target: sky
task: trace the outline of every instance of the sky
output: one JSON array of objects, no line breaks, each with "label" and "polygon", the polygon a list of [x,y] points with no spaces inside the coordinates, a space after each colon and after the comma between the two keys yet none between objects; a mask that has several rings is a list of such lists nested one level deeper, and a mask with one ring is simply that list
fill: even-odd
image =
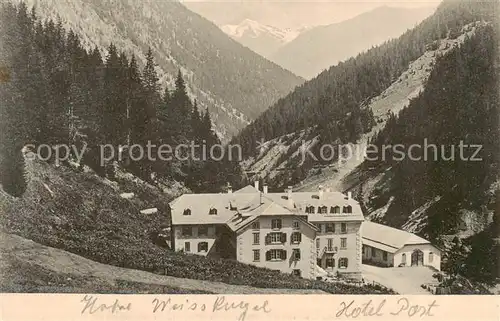
[{"label": "sky", "polygon": [[384,0],[384,2],[372,0],[346,0],[342,1],[338,0],[310,0],[306,1],[280,0],[267,1],[259,0],[242,0],[238,1],[218,0],[181,0],[188,8],[192,10],[219,25],[233,24],[237,24],[246,19],[256,20],[261,23],[270,25],[281,28],[288,28],[295,29],[307,26],[325,25],[342,21],[382,6],[413,8],[422,7],[437,7],[439,0]]}]

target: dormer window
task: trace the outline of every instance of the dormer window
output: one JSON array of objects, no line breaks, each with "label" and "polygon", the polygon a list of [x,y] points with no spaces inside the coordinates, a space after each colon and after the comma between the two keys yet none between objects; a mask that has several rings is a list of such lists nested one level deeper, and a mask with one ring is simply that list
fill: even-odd
[{"label": "dormer window", "polygon": [[191,210],[189,209],[185,209],[183,213],[183,215],[191,215]]},{"label": "dormer window", "polygon": [[209,215],[217,215],[217,209],[215,208],[210,208],[209,213]]},{"label": "dormer window", "polygon": [[340,208],[339,206],[335,206],[330,208],[330,213],[335,214],[339,214],[340,212]]},{"label": "dormer window", "polygon": [[314,206],[307,206],[306,209],[306,213],[310,213],[313,214],[315,213],[315,209]]},{"label": "dormer window", "polygon": [[322,214],[326,214],[328,213],[327,211],[327,207],[325,206],[320,206],[322,207],[318,207],[318,213]]},{"label": "dormer window", "polygon": [[349,206],[344,206],[343,209],[343,213],[352,213],[352,206],[348,205]]}]

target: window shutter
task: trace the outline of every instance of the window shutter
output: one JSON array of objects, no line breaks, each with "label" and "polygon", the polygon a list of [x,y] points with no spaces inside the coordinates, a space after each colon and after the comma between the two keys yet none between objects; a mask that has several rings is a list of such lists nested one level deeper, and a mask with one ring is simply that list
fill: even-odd
[{"label": "window shutter", "polygon": [[286,250],[281,250],[281,258],[282,260],[286,260],[287,254]]},{"label": "window shutter", "polygon": [[287,238],[287,237],[286,233],[281,233],[281,242],[284,243],[286,242]]},{"label": "window shutter", "polygon": [[271,259],[271,254],[269,250],[267,251],[266,252],[266,261],[270,261]]},{"label": "window shutter", "polygon": [[270,238],[270,234],[267,234],[265,238],[265,241],[266,245],[271,243],[269,242],[271,241]]},{"label": "window shutter", "polygon": [[301,259],[301,256],[300,249],[297,249],[296,252],[296,259],[299,260]]},{"label": "window shutter", "polygon": [[301,233],[298,233],[298,238],[300,244],[301,241]]},{"label": "window shutter", "polygon": [[279,224],[277,224],[279,229],[283,228],[282,227],[282,222],[280,218],[277,222]]}]

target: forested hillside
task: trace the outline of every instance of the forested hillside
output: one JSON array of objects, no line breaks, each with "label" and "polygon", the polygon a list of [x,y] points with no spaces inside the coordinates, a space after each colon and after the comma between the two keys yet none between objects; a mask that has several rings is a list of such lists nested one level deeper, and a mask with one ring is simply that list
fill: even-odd
[{"label": "forested hillside", "polygon": [[[424,91],[397,115],[392,115],[386,126],[372,141],[378,151],[369,157],[346,181],[357,182],[349,188],[356,190],[359,199],[363,201],[367,213],[372,219],[391,225],[408,229],[428,237],[437,244],[446,246],[447,235],[457,235],[465,238],[479,232],[482,236],[473,237],[471,241],[476,240],[475,250],[467,256],[475,259],[467,259],[468,264],[458,270],[470,277],[491,280],[498,271],[497,261],[493,258],[498,254],[493,241],[500,213],[496,194],[500,187],[499,167],[500,163],[500,132],[499,68],[498,35],[493,25],[489,24],[481,28],[461,46],[453,48],[449,54],[438,59],[435,67],[432,71]],[[388,148],[382,156],[383,146],[415,146],[421,147],[411,149],[411,155],[404,157]],[[477,266],[483,266],[479,274]]]},{"label": "forested hillside", "polygon": [[[36,149],[40,144],[77,146],[77,153],[86,148],[80,167],[87,165],[101,176],[113,178],[116,165],[122,166],[147,181],[154,182],[163,178],[178,179],[194,190],[215,189],[228,181],[226,168],[237,169],[227,162],[195,161],[179,161],[170,153],[171,161],[159,159],[157,150],[153,149],[151,159],[144,151],[149,142],[154,145],[168,144],[172,146],[192,141],[205,144],[209,148],[215,144],[220,143],[212,128],[209,110],[199,111],[196,101],[192,101],[188,96],[182,73],[178,72],[174,89],[161,92],[152,51],[147,51],[145,67],[140,69],[135,57],[118,50],[113,43],[108,47],[108,55],[102,58],[97,48],[88,51],[84,49],[77,35],[70,30],[65,30],[60,23],[36,17],[35,11],[28,12],[26,5],[2,4],[0,34],[2,45],[0,49],[1,64],[5,68],[8,79],[0,87],[2,134],[0,144],[1,182],[5,190],[14,195],[21,195],[24,189],[22,147],[32,143]],[[135,145],[142,146],[144,155],[136,154],[130,149],[123,150],[122,158],[119,153],[119,145]],[[54,162],[54,152],[51,159],[47,149],[42,149],[41,157]],[[108,144],[113,147],[105,150],[115,155],[101,154],[101,147]],[[77,155],[73,152],[73,161]]]},{"label": "forested hillside", "polygon": [[330,68],[313,79],[300,86],[293,92],[281,99],[243,130],[233,141],[241,143],[245,155],[250,156],[256,154],[257,141],[262,139],[266,141],[283,135],[314,128],[314,136],[318,136],[325,144],[338,140],[342,143],[353,142],[364,132],[368,131],[375,124],[370,111],[364,108],[371,98],[377,96],[406,70],[409,64],[425,52],[426,46],[439,39],[458,33],[464,25],[479,20],[491,20],[494,10],[495,2],[481,2],[475,3],[449,1],[440,5],[434,14],[415,28],[407,32],[399,38],[386,43]]},{"label": "forested hillside", "polygon": [[[493,282],[499,268],[495,258],[498,250],[494,218],[498,216],[499,175],[498,171],[499,151],[498,38],[497,30],[499,7],[497,2],[464,2],[446,1],[439,6],[435,14],[399,38],[331,68],[282,99],[245,129],[234,141],[243,144],[246,157],[244,167],[277,190],[292,184],[299,189],[316,189],[320,185],[353,191],[353,196],[361,202],[369,219],[414,232],[430,239],[444,249],[445,269],[481,281]],[[320,147],[327,144],[364,149],[369,143],[387,154],[369,155],[376,160],[363,162],[364,156],[356,163],[356,154],[344,163],[339,163],[339,153],[326,160],[320,156]],[[418,160],[424,150],[424,140],[446,150],[436,159]],[[400,154],[388,153],[384,147],[402,144],[404,155],[414,143],[423,147],[411,150],[418,161],[408,158],[399,159]],[[450,241],[457,237],[458,257],[451,258]],[[305,163],[301,161],[302,147],[313,152],[317,161],[306,155]],[[340,183],[331,183],[328,177],[337,175],[346,167],[348,172],[339,174]],[[460,142],[468,146],[461,155]],[[451,148],[455,148],[454,159],[450,161]],[[476,155],[477,145],[482,147]]]},{"label": "forested hillside", "polygon": [[56,24],[59,20],[67,30],[71,29],[78,35],[85,49],[98,48],[102,56],[107,56],[110,43],[114,44],[118,50],[135,55],[140,68],[145,67],[148,48],[152,50],[161,85],[174,89],[177,72],[180,68],[186,81],[188,93],[192,99],[197,99],[201,109],[210,108],[217,133],[226,141],[281,97],[288,93],[303,80],[286,70],[254,53],[233,40],[212,23],[197,14],[192,12],[177,1],[138,1],[122,0],[118,1],[76,0],[12,0],[16,2],[23,1],[30,7],[35,6],[38,15],[44,19],[51,18]]}]

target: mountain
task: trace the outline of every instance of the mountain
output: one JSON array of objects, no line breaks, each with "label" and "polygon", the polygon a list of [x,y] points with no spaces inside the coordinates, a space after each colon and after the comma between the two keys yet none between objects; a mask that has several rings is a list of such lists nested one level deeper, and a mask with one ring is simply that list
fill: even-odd
[{"label": "mountain", "polygon": [[397,8],[383,6],[345,21],[329,25],[315,27],[301,34],[297,38],[278,49],[270,58],[279,65],[306,79],[311,79],[325,69],[372,47],[390,39],[400,36],[403,32],[414,26],[432,13],[433,8]]},{"label": "mountain", "polygon": [[64,26],[73,30],[88,49],[97,46],[104,57],[111,42],[119,49],[136,56],[141,67],[145,62],[145,54],[150,46],[156,62],[161,84],[172,88],[179,68],[185,76],[190,96],[197,99],[201,109],[209,108],[221,138],[225,140],[242,128],[279,98],[291,91],[294,87],[302,82],[300,78],[256,54],[230,38],[212,23],[175,1],[145,1],[123,0],[118,1],[73,0],[28,0],[28,6],[35,5],[38,15],[45,18],[59,18]]},{"label": "mountain", "polygon": [[269,25],[265,25],[250,19],[244,19],[242,22],[236,25],[229,24],[221,26],[221,30],[243,45],[249,48],[255,52],[267,58],[268,58],[277,51],[280,47],[293,40],[301,33],[308,29],[304,27],[297,30],[288,29],[282,29]]},{"label": "mountain", "polygon": [[[499,215],[498,200],[500,188],[499,167],[499,123],[500,105],[498,99],[499,80],[498,3],[444,1],[434,14],[400,37],[330,68],[280,100],[238,135],[233,141],[242,144],[245,158],[242,164],[248,174],[266,181],[272,190],[290,185],[299,190],[317,190],[320,186],[351,192],[361,203],[368,219],[413,232],[428,238],[444,249],[445,269],[452,274],[458,273],[480,282],[493,282],[499,272],[491,258],[499,247],[481,245],[499,243],[492,236]],[[423,156],[425,143],[444,151],[435,158]],[[466,249],[453,258],[454,251],[450,243],[455,237]],[[470,145],[463,155],[458,151],[460,144]],[[395,146],[402,146],[403,159],[399,159]],[[408,149],[416,144],[422,148],[416,152]],[[455,157],[450,159],[451,148],[455,148]]]}]

